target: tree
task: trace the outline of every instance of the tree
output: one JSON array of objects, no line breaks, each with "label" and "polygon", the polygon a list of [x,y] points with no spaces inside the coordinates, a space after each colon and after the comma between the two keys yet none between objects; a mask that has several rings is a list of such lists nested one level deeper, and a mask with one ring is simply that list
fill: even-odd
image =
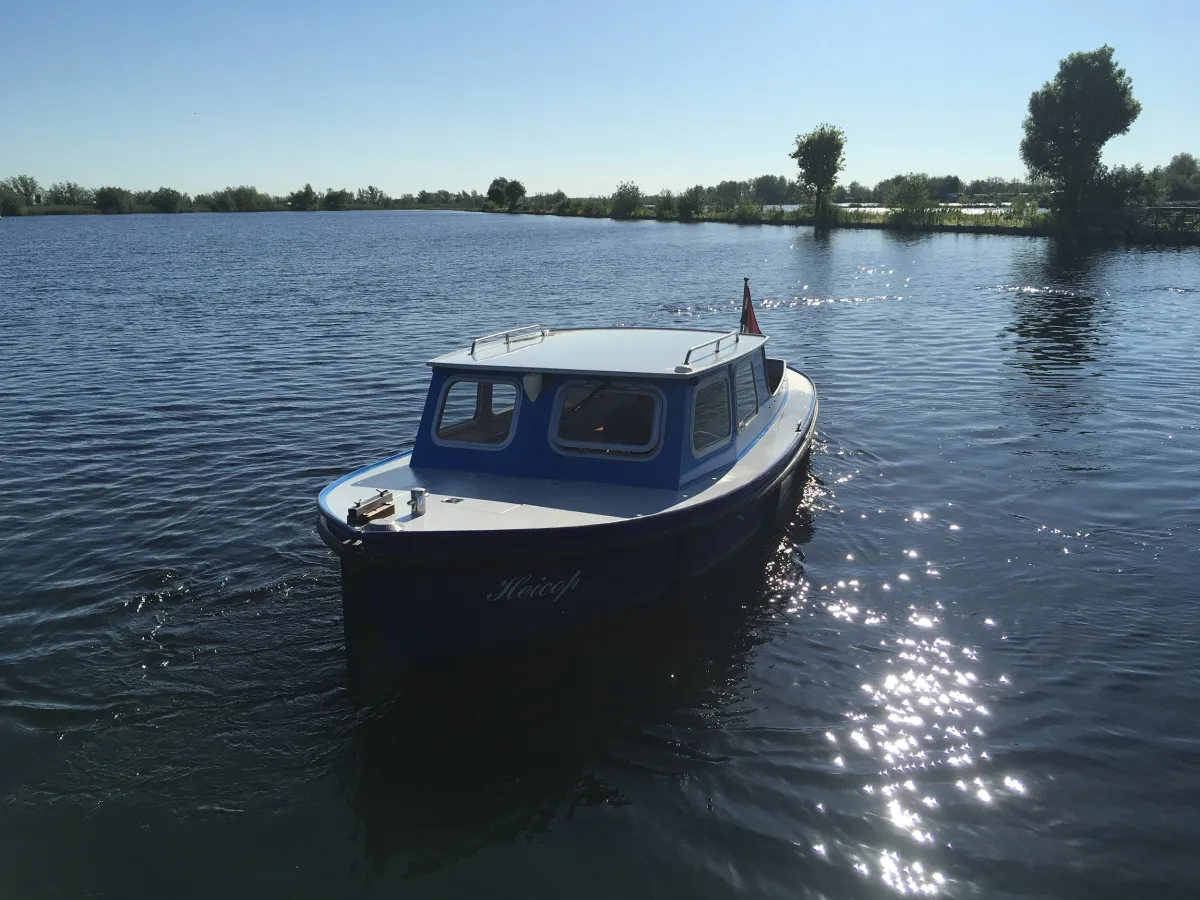
[{"label": "tree", "polygon": [[94,199],[92,191],[74,182],[67,181],[52,184],[47,190],[45,196],[46,202],[52,205],[64,206],[81,207],[92,205]]},{"label": "tree", "polygon": [[856,181],[852,181],[847,189],[848,198],[850,202],[857,203],[870,202],[872,195],[871,190],[860,183]]},{"label": "tree", "polygon": [[832,191],[838,175],[844,166],[844,156],[845,136],[842,130],[829,124],[821,124],[811,132],[797,136],[795,149],[789,156],[796,160],[800,170],[800,179],[803,184],[812,188],[815,193],[814,214],[819,219],[826,215],[827,195]]},{"label": "tree", "polygon": [[1100,159],[1102,148],[1113,136],[1126,133],[1141,111],[1141,104],[1133,97],[1131,79],[1113,60],[1113,48],[1106,45],[1097,50],[1073,53],[1061,62],[1056,77],[1031,95],[1020,148],[1021,156],[1031,173],[1048,178],[1055,192],[1052,196],[1055,210],[1069,219],[1076,218],[1089,201],[1089,195],[1102,173]]},{"label": "tree", "polygon": [[676,198],[673,192],[668,189],[661,190],[655,206],[655,213],[657,218],[668,218],[675,212],[676,204]]},{"label": "tree", "polygon": [[161,187],[147,198],[149,206],[159,213],[178,213],[189,201],[187,195],[169,187]]},{"label": "tree", "polygon": [[785,203],[788,189],[787,179],[783,176],[763,175],[754,179],[752,183],[752,198],[762,205],[776,205]]},{"label": "tree", "polygon": [[310,183],[306,183],[303,188],[294,192],[288,196],[287,205],[292,211],[306,211],[318,209],[320,203],[320,195],[312,187]]},{"label": "tree", "polygon": [[507,182],[504,188],[504,198],[507,202],[510,211],[514,211],[519,205],[526,194],[526,189],[520,181],[512,180]]},{"label": "tree", "polygon": [[94,205],[101,213],[110,214],[129,213],[134,211],[134,199],[130,191],[121,188],[108,186],[96,189],[94,193]]},{"label": "tree", "polygon": [[702,185],[696,185],[687,189],[677,198],[676,205],[680,221],[685,222],[693,221],[696,215],[704,209],[706,196],[706,191]]},{"label": "tree", "polygon": [[330,211],[340,211],[348,208],[353,198],[349,191],[344,189],[336,190],[330,188],[323,194],[321,205],[323,210]]},{"label": "tree", "polygon": [[1144,206],[1154,205],[1160,201],[1161,193],[1161,186],[1151,173],[1145,172],[1140,164],[1128,168],[1124,165],[1113,167],[1101,167],[1092,190],[1091,201],[1097,208],[1108,209],[1129,205]]},{"label": "tree", "polygon": [[611,199],[610,214],[614,219],[630,219],[642,203],[642,194],[637,185],[632,182],[622,182],[617,188]]},{"label": "tree", "polygon": [[929,186],[934,199],[940,202],[948,202],[956,199],[963,191],[963,182],[958,176],[931,177]]},{"label": "tree", "polygon": [[487,192],[487,199],[491,201],[495,206],[504,206],[506,202],[506,196],[505,191],[509,182],[508,178],[498,177],[491,182]]},{"label": "tree", "polygon": [[18,175],[6,179],[3,183],[13,192],[19,195],[27,206],[38,205],[41,198],[41,187],[36,178],[28,175]]},{"label": "tree", "polygon": [[10,186],[7,181],[0,181],[0,216],[7,216],[11,217],[25,215],[28,209],[24,197]]},{"label": "tree", "polygon": [[734,208],[742,198],[742,185],[737,181],[730,180],[721,182],[713,189],[712,198],[715,206],[719,209],[726,210]]},{"label": "tree", "polygon": [[1166,167],[1158,167],[1151,173],[1164,197],[1169,202],[1183,202],[1200,200],[1200,165],[1195,156],[1189,153],[1181,153],[1174,156]]},{"label": "tree", "polygon": [[804,205],[811,205],[814,201],[815,194],[811,186],[803,184],[799,179],[788,182],[787,194],[784,202],[789,204]]},{"label": "tree", "polygon": [[913,173],[891,179],[883,200],[889,209],[889,215],[893,222],[908,226],[927,223],[936,205],[930,192],[929,179],[926,175]]},{"label": "tree", "polygon": [[371,185],[364,189],[360,188],[357,192],[355,199],[356,204],[371,207],[385,207],[389,205],[390,199],[387,194],[375,186]]}]

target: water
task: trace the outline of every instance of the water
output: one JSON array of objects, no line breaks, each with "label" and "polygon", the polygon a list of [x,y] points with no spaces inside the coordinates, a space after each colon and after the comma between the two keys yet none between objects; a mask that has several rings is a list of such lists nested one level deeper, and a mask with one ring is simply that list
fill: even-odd
[{"label": "water", "polygon": [[[1200,833],[1200,723],[1196,716],[1200,541],[1200,254],[1104,248],[1071,254],[1039,239],[750,228],[429,213],[6,219],[0,228],[0,890],[10,897],[398,896],[403,897],[884,897],[920,890],[959,898],[1183,896],[1200,892],[1194,849]],[[314,532],[314,494],[340,473],[383,456],[412,433],[423,396],[426,359],[504,325],[645,323],[732,328],[746,274],[776,352],[802,365],[822,392],[822,422],[803,503],[786,532],[768,536],[701,591],[501,665],[456,667],[389,688],[350,679],[342,634],[338,570]]]}]

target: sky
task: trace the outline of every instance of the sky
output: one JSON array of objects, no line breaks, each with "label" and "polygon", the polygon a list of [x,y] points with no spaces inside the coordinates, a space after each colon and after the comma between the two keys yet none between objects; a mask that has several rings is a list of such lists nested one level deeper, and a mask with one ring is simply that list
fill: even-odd
[{"label": "sky", "polygon": [[1200,154],[1200,2],[1169,0],[1147,7],[1109,0],[950,2],[640,2],[373,2],[90,0],[2,0],[5,44],[0,54],[0,177],[29,173],[45,184],[61,180],[144,189],[168,185],[193,194],[242,183],[279,195],[311,182],[314,188],[378,186],[392,195],[435,189],[484,191],[495,176],[521,179],[531,193],[561,189],[573,196],[608,195],[624,180],[650,192],[797,171],[789,155],[797,135],[827,121],[846,131],[846,166],[840,181],[872,183],[899,173],[956,174],[964,178],[1023,176],[1018,147],[1029,94],[1051,78],[1067,53],[1111,44],[1144,108],[1128,134],[1112,140],[1104,156],[1110,164],[1163,164],[1180,151]]}]

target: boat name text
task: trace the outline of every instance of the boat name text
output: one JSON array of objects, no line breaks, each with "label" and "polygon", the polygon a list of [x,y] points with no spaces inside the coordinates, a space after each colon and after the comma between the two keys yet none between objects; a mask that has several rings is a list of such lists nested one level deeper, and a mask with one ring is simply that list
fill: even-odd
[{"label": "boat name text", "polygon": [[552,581],[542,575],[540,582],[534,583],[535,576],[531,573],[504,580],[497,591],[488,594],[485,600],[492,602],[507,599],[521,599],[533,597],[553,597],[553,602],[557,602],[567,593],[579,587],[581,573],[581,569],[565,580]]}]

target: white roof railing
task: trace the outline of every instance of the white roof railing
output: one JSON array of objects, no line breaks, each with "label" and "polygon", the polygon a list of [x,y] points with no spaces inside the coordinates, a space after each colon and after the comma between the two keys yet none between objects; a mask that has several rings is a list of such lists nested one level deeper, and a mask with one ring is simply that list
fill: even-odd
[{"label": "white roof railing", "polygon": [[507,350],[513,342],[543,337],[550,333],[550,329],[537,324],[524,326],[483,336],[473,340],[470,349],[470,355],[474,356],[478,346],[488,343],[503,341]]},{"label": "white roof railing", "polygon": [[733,337],[735,345],[740,341],[740,330],[735,330],[710,340],[696,345],[687,350],[683,363],[685,365],[689,364],[692,354],[707,347],[715,345],[713,355],[720,353],[720,346],[721,342]]}]

